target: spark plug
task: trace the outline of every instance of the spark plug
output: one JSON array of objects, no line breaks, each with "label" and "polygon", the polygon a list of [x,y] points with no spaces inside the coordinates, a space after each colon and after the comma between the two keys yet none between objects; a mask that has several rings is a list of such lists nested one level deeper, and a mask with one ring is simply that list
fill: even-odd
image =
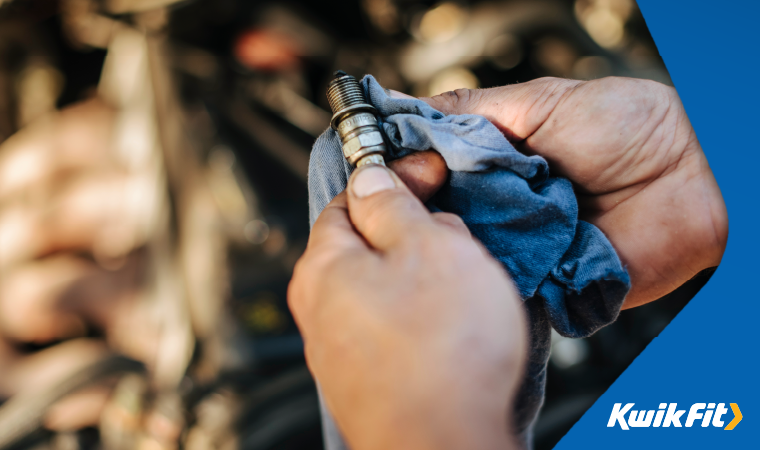
[{"label": "spark plug", "polygon": [[377,119],[377,110],[367,102],[359,82],[352,76],[342,71],[337,71],[328,87],[327,96],[333,115],[331,121],[331,127],[337,131],[340,137],[344,156],[350,164],[356,167],[371,163],[385,166],[384,155],[387,149]]}]

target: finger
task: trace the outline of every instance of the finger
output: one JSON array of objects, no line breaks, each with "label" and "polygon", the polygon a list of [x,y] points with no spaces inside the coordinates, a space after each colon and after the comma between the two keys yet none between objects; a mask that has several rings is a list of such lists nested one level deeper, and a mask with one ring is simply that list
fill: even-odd
[{"label": "finger", "polygon": [[456,233],[464,236],[471,237],[471,233],[461,218],[455,214],[442,212],[432,213],[433,220],[437,223],[448,228]]},{"label": "finger", "polygon": [[[401,179],[414,194],[424,202],[434,195],[445,182],[448,176],[448,169],[444,160],[437,152],[431,150],[427,151],[414,153],[398,160],[392,161],[388,165]],[[390,97],[398,99],[415,99],[415,97],[393,90],[389,90]]]},{"label": "finger", "polygon": [[306,250],[295,266],[287,294],[288,304],[296,323],[304,336],[308,336],[308,331],[315,318],[313,311],[315,307],[325,310],[325,304],[315,305],[312,293],[318,285],[333,276],[350,276],[349,272],[365,262],[368,256],[374,256],[363,237],[359,235],[349,219],[346,191],[344,191],[333,199],[320,214],[312,228]]},{"label": "finger", "polygon": [[346,191],[344,191],[333,199],[324,209],[320,214],[312,228],[307,246],[307,249],[318,251],[325,247],[335,250],[347,250],[352,249],[367,250],[368,248],[364,240],[357,232],[354,228],[349,217]]},{"label": "finger", "polygon": [[413,153],[403,158],[390,162],[388,165],[417,197],[424,202],[431,198],[442,186],[445,182],[448,176],[449,171],[444,160],[440,154],[432,150]]},{"label": "finger", "polygon": [[380,250],[389,250],[406,240],[415,238],[433,223],[429,213],[424,206],[392,171],[384,167],[376,165],[369,165],[358,168],[349,180],[348,195],[349,215],[354,226],[373,248]]},{"label": "finger", "polygon": [[525,83],[487,89],[460,89],[421,99],[436,109],[446,114],[474,114],[484,116],[501,130],[512,143],[527,139],[541,127],[566,94],[584,82],[554,78],[542,78]]}]

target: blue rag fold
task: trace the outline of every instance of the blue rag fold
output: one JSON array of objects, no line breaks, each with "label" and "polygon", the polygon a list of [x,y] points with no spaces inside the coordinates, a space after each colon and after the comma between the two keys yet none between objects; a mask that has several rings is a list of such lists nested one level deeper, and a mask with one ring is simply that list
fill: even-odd
[{"label": "blue rag fold", "polygon": [[[532,447],[531,427],[543,402],[552,326],[560,335],[577,338],[588,336],[616,319],[630,286],[629,277],[611,244],[598,228],[578,219],[578,207],[571,183],[565,179],[551,176],[547,162],[539,156],[527,156],[516,151],[499,130],[481,115],[445,115],[420,100],[391,98],[371,75],[360,81],[369,102],[377,108],[388,143],[388,160],[400,158],[413,152],[434,149],[441,154],[451,172],[449,180],[427,205],[430,210],[450,212],[460,216],[471,232],[506,269],[518,288],[528,314],[530,334],[530,348],[525,377],[515,403],[514,430],[527,448]],[[343,157],[340,140],[335,130],[329,129],[317,139],[311,155],[308,178],[310,219],[312,225],[323,208],[346,187],[352,168]],[[324,422],[327,450],[346,448],[331,419],[325,413]]]}]

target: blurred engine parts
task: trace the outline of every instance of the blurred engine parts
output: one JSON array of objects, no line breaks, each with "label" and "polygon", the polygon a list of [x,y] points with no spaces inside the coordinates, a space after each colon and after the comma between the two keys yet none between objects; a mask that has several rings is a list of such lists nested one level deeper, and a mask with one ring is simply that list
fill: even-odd
[{"label": "blurred engine parts", "polygon": [[[195,147],[200,140],[188,139],[184,112],[176,96],[176,85],[169,70],[165,31],[167,10],[154,8],[168,2],[94,2],[73,0],[61,2],[60,31],[76,49],[106,48],[106,55],[95,94],[110,118],[107,145],[100,149],[127,181],[119,186],[118,195],[110,199],[124,221],[97,230],[97,235],[82,257],[91,258],[106,270],[119,271],[134,252],[140,255],[140,278],[132,306],[138,311],[133,322],[89,331],[105,338],[110,351],[133,357],[107,356],[82,369],[53,371],[55,354],[76,341],[39,340],[42,350],[10,360],[16,370],[32,357],[41,361],[35,369],[49,376],[45,383],[29,384],[27,389],[8,387],[14,395],[0,405],[0,448],[60,448],[149,449],[175,448],[189,436],[198,436],[195,414],[202,429],[203,406],[191,411],[188,401],[200,391],[212,396],[221,371],[255,370],[251,353],[229,344],[237,332],[222,316],[227,289],[226,245],[261,246],[265,254],[280,255],[286,242],[280,226],[263,221],[255,206],[256,198],[235,166],[233,154],[217,144],[203,165],[204,153]],[[320,443],[316,391],[305,370],[295,382],[269,388],[261,382],[282,379],[274,366],[268,374],[236,387],[239,396],[254,388],[256,396],[239,409],[244,417],[232,415],[231,427],[248,448],[270,448],[288,441],[300,429],[317,434],[310,440]],[[19,99],[15,124],[7,126],[9,136],[15,126],[31,126],[0,149],[4,193],[35,185],[32,180],[60,172],[58,160],[30,159],[36,150],[24,143],[34,141],[46,128],[41,119],[65,128],[55,111],[63,77],[42,58],[31,60],[19,74],[21,84],[11,92]],[[245,316],[268,331],[282,327],[282,313],[262,303]],[[278,416],[284,405],[279,401],[254,414],[257,397],[287,396],[303,391],[307,396]],[[15,277],[17,265],[27,264],[21,253],[5,253],[1,275]],[[91,408],[99,419],[93,424],[66,424],[66,412],[83,413],[82,408]],[[8,250],[18,240],[16,228],[2,227],[0,240]],[[68,353],[67,363],[76,367],[86,359],[83,347]],[[83,131],[101,124],[81,122],[87,118],[75,112],[66,113]],[[79,161],[65,160],[73,169],[80,170]],[[30,172],[27,162],[43,162]],[[271,424],[280,424],[282,431],[272,433]],[[36,257],[43,262],[51,257],[45,252]],[[99,388],[94,404],[89,390]],[[300,353],[300,339],[290,353]],[[257,430],[256,420],[264,420],[263,430]],[[5,385],[7,372],[4,368],[0,381]],[[112,14],[134,13],[120,19]],[[18,37],[27,35],[23,29],[16,29]]]}]

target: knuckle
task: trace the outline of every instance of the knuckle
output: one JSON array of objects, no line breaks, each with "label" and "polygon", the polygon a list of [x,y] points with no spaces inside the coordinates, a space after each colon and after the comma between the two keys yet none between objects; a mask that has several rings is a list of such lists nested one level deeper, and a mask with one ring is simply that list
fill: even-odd
[{"label": "knuckle", "polygon": [[301,282],[303,278],[307,276],[308,270],[310,252],[308,251],[300,257],[294,266],[293,273],[290,283],[292,285],[296,285]]},{"label": "knuckle", "polygon": [[310,249],[296,262],[290,284],[295,293],[301,286],[307,286],[311,288],[317,287],[323,278],[323,274],[330,271],[339,262],[341,253],[340,251],[326,246],[322,246],[316,249]]},{"label": "knuckle", "polygon": [[451,92],[456,99],[457,103],[466,102],[468,101],[470,97],[471,91],[470,89],[462,88],[451,91]]},{"label": "knuckle", "polygon": [[586,82],[578,80],[573,80],[554,77],[542,77],[528,82],[528,84],[535,84],[537,91],[542,92],[544,97],[550,97],[553,95],[561,95],[578,87]]},{"label": "knuckle", "polygon": [[445,227],[449,230],[461,235],[470,237],[471,234],[465,223],[461,217],[457,215],[450,213],[442,213],[434,213],[433,216],[437,222],[441,225]]},{"label": "knuckle", "polygon": [[542,84],[553,84],[568,81],[566,80],[561,78],[549,76],[544,76],[546,77],[541,77],[533,80],[529,83]]},{"label": "knuckle", "polygon": [[455,214],[446,212],[435,213],[435,217],[436,217],[440,220],[453,225],[459,225],[464,226],[465,224],[461,217]]},{"label": "knuckle", "polygon": [[463,88],[441,93],[431,98],[435,104],[436,108],[447,114],[454,114],[466,107],[472,96],[473,90]]},{"label": "knuckle", "polygon": [[287,292],[287,302],[291,310],[295,315],[304,305],[304,286],[308,286],[310,276],[308,266],[308,261],[306,258],[302,257],[296,264],[293,271],[293,275],[288,285]]},{"label": "knuckle", "polygon": [[295,277],[290,280],[287,289],[287,293],[286,297],[289,308],[294,315],[297,315],[297,312],[300,311],[302,297],[301,292],[301,287],[296,278]]}]

